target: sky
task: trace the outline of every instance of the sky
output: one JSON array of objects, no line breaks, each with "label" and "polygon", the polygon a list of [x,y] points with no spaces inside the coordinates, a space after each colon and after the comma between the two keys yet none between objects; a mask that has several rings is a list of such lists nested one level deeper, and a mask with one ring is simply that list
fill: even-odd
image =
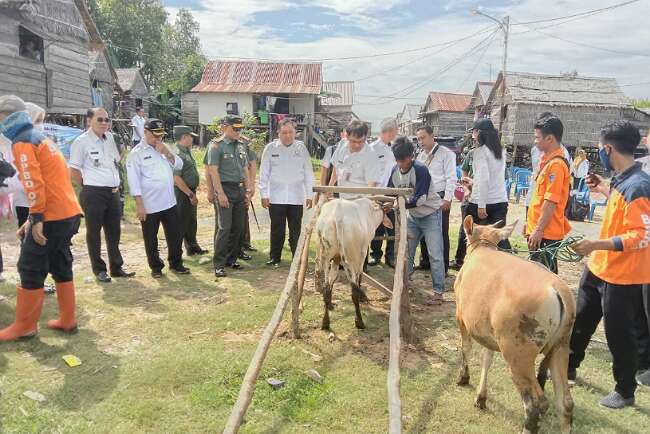
[{"label": "sky", "polygon": [[[619,8],[587,16],[539,23],[524,23],[568,16],[617,4],[624,0],[482,0],[162,0],[172,20],[179,7],[190,9],[200,24],[200,37],[204,54],[211,59],[223,57],[323,61],[323,80],[355,80],[355,112],[363,119],[377,124],[381,119],[395,116],[406,103],[424,105],[429,91],[472,93],[476,82],[494,80],[501,69],[503,58],[503,33],[496,23],[485,17],[471,14],[473,8],[498,19],[508,15],[511,21],[507,67],[509,71],[555,74],[577,71],[579,75],[615,77],[630,98],[650,98],[650,0],[641,0]],[[352,56],[353,60],[325,60],[343,58]],[[358,58],[386,53],[382,56]]]}]

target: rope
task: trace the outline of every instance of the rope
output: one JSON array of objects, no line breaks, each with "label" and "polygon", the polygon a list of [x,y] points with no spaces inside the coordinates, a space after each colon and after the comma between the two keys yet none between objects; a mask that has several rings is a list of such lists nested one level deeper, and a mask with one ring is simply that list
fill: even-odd
[{"label": "rope", "polygon": [[573,263],[580,262],[584,257],[575,252],[571,246],[585,237],[581,235],[575,235],[559,241],[554,242],[536,250],[525,250],[507,249],[499,248],[499,250],[515,254],[526,253],[530,256],[533,255],[539,255],[539,259],[543,265],[549,268],[556,258],[559,261]]}]

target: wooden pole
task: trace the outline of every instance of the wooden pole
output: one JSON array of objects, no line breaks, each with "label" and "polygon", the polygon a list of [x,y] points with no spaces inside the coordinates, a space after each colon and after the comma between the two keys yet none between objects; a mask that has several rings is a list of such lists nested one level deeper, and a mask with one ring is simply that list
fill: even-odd
[{"label": "wooden pole", "polygon": [[399,238],[393,288],[389,321],[390,340],[389,349],[389,364],[387,380],[389,415],[389,434],[401,434],[401,409],[400,386],[400,370],[399,372],[401,341],[400,334],[401,330],[400,315],[402,300],[402,292],[404,287],[406,258],[407,228],[404,220],[406,213],[404,197],[400,196],[398,200],[399,217],[396,221],[396,233],[399,233]]},{"label": "wooden pole", "polygon": [[292,302],[292,332],[294,339],[299,339],[300,335],[299,324],[300,306],[308,263],[310,242],[312,233],[318,218],[323,201],[322,199],[316,206],[310,221],[305,230],[305,238],[304,247],[301,253],[300,265],[298,274],[297,287],[293,293]]},{"label": "wooden pole", "polygon": [[[288,304],[291,293],[296,287],[300,261],[302,255],[298,255],[293,258],[285,286],[281,294],[271,319],[267,325],[263,333],[246,373],[236,402],[224,429],[223,434],[233,434],[237,433],[252,399],[256,381],[274,335],[282,319],[285,310]],[[296,251],[302,252],[305,245],[306,231],[303,231],[299,238]],[[312,220],[316,218],[316,209],[315,211]]]},{"label": "wooden pole", "polygon": [[366,187],[352,187],[330,186],[316,186],[312,188],[314,192],[323,193],[349,193],[363,195],[407,196],[413,194],[413,188],[400,188]]},{"label": "wooden pole", "polygon": [[389,297],[392,297],[392,291],[380,282],[370,276],[366,273],[362,273],[362,278],[366,280],[381,291],[382,292]]}]

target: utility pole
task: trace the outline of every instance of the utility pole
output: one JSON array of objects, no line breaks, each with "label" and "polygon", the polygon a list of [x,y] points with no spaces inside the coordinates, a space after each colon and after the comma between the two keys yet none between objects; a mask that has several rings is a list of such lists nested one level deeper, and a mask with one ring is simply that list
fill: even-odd
[{"label": "utility pole", "polygon": [[[498,129],[500,140],[502,137],[502,131],[505,115],[505,93],[506,89],[507,67],[508,44],[509,34],[510,18],[507,16],[500,20],[489,15],[477,9],[471,11],[472,15],[481,15],[497,23],[504,34],[504,47],[502,69],[502,77],[500,97],[500,101],[499,124]],[[513,164],[516,153],[516,145],[514,145],[512,158]]]}]

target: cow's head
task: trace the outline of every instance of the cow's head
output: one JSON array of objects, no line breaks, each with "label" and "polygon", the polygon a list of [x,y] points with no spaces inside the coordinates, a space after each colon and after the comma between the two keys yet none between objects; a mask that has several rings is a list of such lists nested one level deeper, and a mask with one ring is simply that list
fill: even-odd
[{"label": "cow's head", "polygon": [[497,245],[499,241],[507,239],[512,233],[518,222],[518,220],[506,226],[504,226],[503,220],[492,225],[475,225],[472,215],[468,215],[464,220],[463,225],[465,233],[467,237],[467,243],[470,244],[483,239],[491,244]]},{"label": "cow's head", "polygon": [[373,211],[377,213],[378,216],[381,211],[381,224],[390,229],[393,229],[393,225],[387,214],[392,208],[394,204],[395,198],[387,196],[379,195],[373,195],[367,197],[371,202],[371,206]]}]

